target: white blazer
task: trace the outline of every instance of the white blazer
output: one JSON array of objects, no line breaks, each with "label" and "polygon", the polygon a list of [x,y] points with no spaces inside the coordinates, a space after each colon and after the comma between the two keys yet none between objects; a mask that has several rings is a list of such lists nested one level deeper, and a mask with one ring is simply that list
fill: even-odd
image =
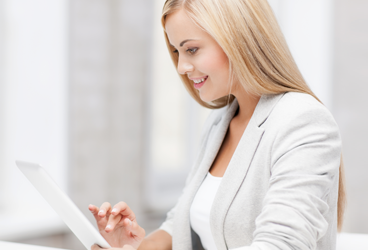
[{"label": "white blazer", "polygon": [[[276,95],[263,95],[260,99],[228,166],[216,195],[210,214],[211,231],[218,249],[265,250],[313,249],[324,250],[335,250],[337,227],[337,202],[340,158],[342,146],[338,127],[333,117],[326,107],[308,94],[292,92]],[[205,125],[199,154],[187,179],[183,193],[176,205],[168,214],[166,220],[160,228],[172,235],[174,250],[203,249],[198,236],[190,227],[189,210],[194,197],[217,154],[222,143],[230,122],[239,106],[235,99],[229,106],[212,111]]]}]

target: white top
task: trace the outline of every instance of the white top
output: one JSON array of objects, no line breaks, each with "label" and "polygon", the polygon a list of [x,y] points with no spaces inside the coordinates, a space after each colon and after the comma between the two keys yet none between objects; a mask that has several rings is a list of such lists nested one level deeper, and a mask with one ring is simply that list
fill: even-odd
[{"label": "white top", "polygon": [[211,231],[210,226],[210,212],[212,205],[214,199],[222,179],[222,177],[218,177],[212,176],[209,171],[197,192],[192,203],[190,210],[190,221],[192,229],[197,233],[205,250],[217,250]]}]

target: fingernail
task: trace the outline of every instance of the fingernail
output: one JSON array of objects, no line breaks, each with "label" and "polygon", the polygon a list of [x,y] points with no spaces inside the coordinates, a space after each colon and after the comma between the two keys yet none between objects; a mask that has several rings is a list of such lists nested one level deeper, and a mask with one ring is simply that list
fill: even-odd
[{"label": "fingernail", "polygon": [[98,214],[101,215],[104,213],[103,209],[102,211],[101,209]]},{"label": "fingernail", "polygon": [[117,209],[115,207],[112,211],[112,213],[118,212],[117,211]]},{"label": "fingernail", "polygon": [[111,227],[111,225],[107,225],[106,228],[106,229],[110,229]]},{"label": "fingernail", "polygon": [[132,225],[132,221],[129,219],[127,219],[129,223],[130,227]]}]

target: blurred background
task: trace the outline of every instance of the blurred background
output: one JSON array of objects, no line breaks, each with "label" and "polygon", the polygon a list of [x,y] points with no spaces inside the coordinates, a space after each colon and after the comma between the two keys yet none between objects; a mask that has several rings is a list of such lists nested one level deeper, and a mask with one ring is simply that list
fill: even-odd
[{"label": "blurred background", "polygon": [[[133,209],[141,226],[149,233],[158,228],[165,218],[167,211],[175,204],[182,190],[186,176],[196,155],[201,127],[209,112],[194,102],[186,92],[177,75],[166,50],[160,18],[164,0],[0,0],[0,240],[72,249],[84,249],[81,244],[15,166],[15,159],[37,162],[44,166],[61,188],[66,191],[85,215],[95,223],[87,208],[89,204],[101,205],[105,200],[113,204],[123,200]],[[368,138],[368,99],[365,92],[368,88],[368,0],[269,0],[300,70],[312,89],[334,115],[342,134],[348,203],[343,232],[368,233],[368,199],[366,195],[368,170],[365,155],[368,148],[365,142]]]}]

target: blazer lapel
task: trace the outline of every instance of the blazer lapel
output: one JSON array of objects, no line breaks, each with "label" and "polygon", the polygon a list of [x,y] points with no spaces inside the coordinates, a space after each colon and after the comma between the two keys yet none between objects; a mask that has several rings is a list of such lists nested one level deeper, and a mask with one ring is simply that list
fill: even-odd
[{"label": "blazer lapel", "polygon": [[280,94],[278,95],[263,95],[260,99],[250,120],[234,153],[222,180],[211,209],[210,217],[211,231],[218,249],[220,250],[227,249],[226,243],[224,237],[224,223],[227,212],[240,187],[246,176],[253,157],[261,140],[264,130],[264,129],[260,127],[267,118],[275,105],[284,94]]},{"label": "blazer lapel", "polygon": [[198,169],[194,175],[192,181],[188,185],[179,203],[174,222],[173,243],[173,249],[177,250],[192,249],[190,220],[189,215],[190,207],[197,191],[209,170],[221,146],[231,120],[235,113],[238,106],[236,99],[222,116],[217,124],[216,123],[212,126],[208,136],[207,135],[208,141],[204,146],[206,150],[202,150],[204,156],[199,158],[199,162],[194,163],[198,165]]}]

